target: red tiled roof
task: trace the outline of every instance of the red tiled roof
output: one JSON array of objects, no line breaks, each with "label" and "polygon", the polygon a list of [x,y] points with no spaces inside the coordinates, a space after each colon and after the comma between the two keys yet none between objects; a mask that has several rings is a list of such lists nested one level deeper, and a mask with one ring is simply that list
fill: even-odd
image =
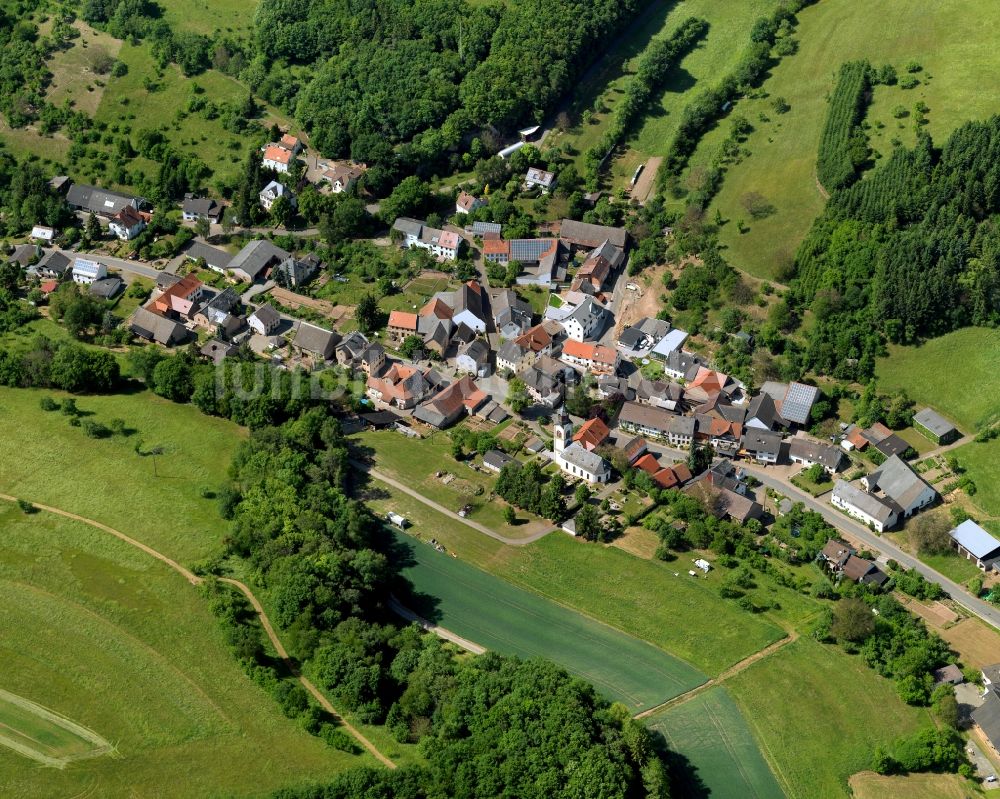
[{"label": "red tiled roof", "polygon": [[584,423],[573,437],[573,440],[580,443],[588,450],[592,450],[601,445],[610,435],[610,431],[606,424],[600,418],[593,418]]},{"label": "red tiled roof", "polygon": [[434,316],[439,319],[451,319],[453,314],[452,309],[440,299],[436,298],[431,298],[419,312],[420,317]]},{"label": "red tiled roof", "polygon": [[280,144],[289,149],[295,149],[299,144],[299,139],[293,135],[285,133],[280,140]]},{"label": "red tiled roof", "polygon": [[485,238],[483,242],[482,251],[484,255],[509,255],[509,242],[500,238]]},{"label": "red tiled roof", "polygon": [[418,314],[400,311],[392,311],[389,316],[388,325],[389,328],[398,328],[416,331],[417,327]]},{"label": "red tiled roof", "polygon": [[265,160],[283,164],[287,164],[292,157],[291,151],[280,146],[272,144],[265,149],[263,159]]},{"label": "red tiled roof", "polygon": [[679,482],[677,477],[672,468],[666,467],[653,474],[653,480],[659,484],[663,488],[670,488],[676,486]]},{"label": "red tiled roof", "polygon": [[523,349],[529,349],[536,353],[540,352],[547,347],[551,345],[552,337],[543,326],[540,324],[531,328],[514,340],[514,343]]},{"label": "red tiled roof", "polygon": [[648,452],[635,462],[634,467],[646,472],[652,476],[656,474],[661,468],[655,456]]}]

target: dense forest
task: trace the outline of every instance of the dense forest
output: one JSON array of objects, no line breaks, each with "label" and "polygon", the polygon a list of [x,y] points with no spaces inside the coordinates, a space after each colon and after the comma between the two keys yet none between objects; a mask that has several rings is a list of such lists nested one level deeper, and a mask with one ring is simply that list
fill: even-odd
[{"label": "dense forest", "polygon": [[797,276],[791,287],[791,304],[799,314],[812,310],[813,323],[806,332],[806,367],[842,379],[866,378],[873,374],[875,358],[885,341],[911,343],[968,325],[995,325],[1000,319],[1000,243],[995,216],[1000,210],[1000,116],[985,121],[968,123],[953,133],[941,150],[935,148],[928,134],[921,132],[914,150],[898,149],[886,164],[849,188],[835,192],[796,255]]}]

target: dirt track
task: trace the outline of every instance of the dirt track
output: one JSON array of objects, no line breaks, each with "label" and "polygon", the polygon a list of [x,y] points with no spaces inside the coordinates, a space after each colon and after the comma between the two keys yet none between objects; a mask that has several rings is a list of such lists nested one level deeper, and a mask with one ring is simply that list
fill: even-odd
[{"label": "dirt track", "polygon": [[[262,625],[276,652],[285,662],[291,672],[303,686],[329,714],[371,754],[388,768],[395,769],[396,764],[383,754],[358,730],[341,716],[310,680],[303,676],[283,646],[260,602],[246,585],[239,581],[229,578],[220,578],[220,580],[237,588],[245,595],[258,615]],[[131,537],[115,529],[94,520],[60,509],[36,503],[32,503],[35,508],[83,523],[108,533],[154,557],[167,565],[181,575],[193,585],[200,585],[204,580],[174,560]],[[0,493],[0,500],[16,503],[18,498]]]},{"label": "dirt track", "polygon": [[650,198],[652,194],[656,175],[662,161],[662,157],[651,157],[645,164],[643,170],[631,192],[631,197],[644,205]]}]

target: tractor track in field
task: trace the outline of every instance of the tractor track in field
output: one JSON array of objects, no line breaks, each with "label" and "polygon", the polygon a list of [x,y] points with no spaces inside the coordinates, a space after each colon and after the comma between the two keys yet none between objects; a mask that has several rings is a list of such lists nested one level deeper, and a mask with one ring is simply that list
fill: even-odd
[{"label": "tractor track in field", "polygon": [[[299,682],[332,717],[373,756],[389,769],[396,769],[396,764],[381,752],[356,728],[338,713],[323,693],[306,677],[302,674],[297,665],[287,653],[262,605],[247,585],[231,577],[218,579],[240,590],[251,604],[258,616],[262,626],[276,652]],[[194,587],[202,584],[204,579],[166,555],[116,529],[102,523],[62,509],[32,502],[34,508],[85,524],[107,533],[144,552],[165,564],[182,576]],[[18,498],[0,493],[0,500],[16,503]]]}]

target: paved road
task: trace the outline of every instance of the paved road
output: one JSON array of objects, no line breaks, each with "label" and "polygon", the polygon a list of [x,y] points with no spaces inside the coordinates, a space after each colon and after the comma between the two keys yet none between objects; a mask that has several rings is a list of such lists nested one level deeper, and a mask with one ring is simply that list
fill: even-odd
[{"label": "paved road", "polygon": [[151,279],[155,281],[162,272],[143,262],[124,259],[96,253],[76,252],[65,250],[59,251],[71,261],[78,257],[103,263],[110,268]]},{"label": "paved road", "polygon": [[867,547],[880,552],[907,568],[916,568],[924,577],[941,585],[951,598],[982,619],[1000,629],[1000,609],[973,596],[960,585],[946,577],[903,550],[887,539],[878,535],[863,525],[829,505],[819,501],[786,482],[767,472],[766,468],[744,463],[743,468],[767,486],[780,491],[795,502],[803,502],[806,508],[820,513],[831,525],[864,543]]},{"label": "paved road", "polygon": [[553,526],[521,538],[508,538],[479,523],[460,516],[455,512],[427,498],[417,491],[375,469],[371,465],[352,459],[350,462],[353,467],[365,472],[375,479],[383,482],[417,500],[423,504],[489,537],[508,545],[515,546],[524,546],[534,542],[549,534],[555,528]]},{"label": "paved road", "polygon": [[[795,502],[802,502],[806,508],[819,513],[835,528],[862,542],[867,547],[895,560],[907,569],[914,568],[929,580],[939,583],[952,599],[983,620],[1000,629],[1000,609],[971,595],[964,587],[946,577],[910,554],[904,551],[889,540],[876,534],[866,527],[828,504],[817,500],[779,477],[765,467],[742,461],[739,465],[766,486],[777,490]],[[650,441],[649,449],[675,461],[685,458],[687,454],[675,449],[662,446]]]}]

